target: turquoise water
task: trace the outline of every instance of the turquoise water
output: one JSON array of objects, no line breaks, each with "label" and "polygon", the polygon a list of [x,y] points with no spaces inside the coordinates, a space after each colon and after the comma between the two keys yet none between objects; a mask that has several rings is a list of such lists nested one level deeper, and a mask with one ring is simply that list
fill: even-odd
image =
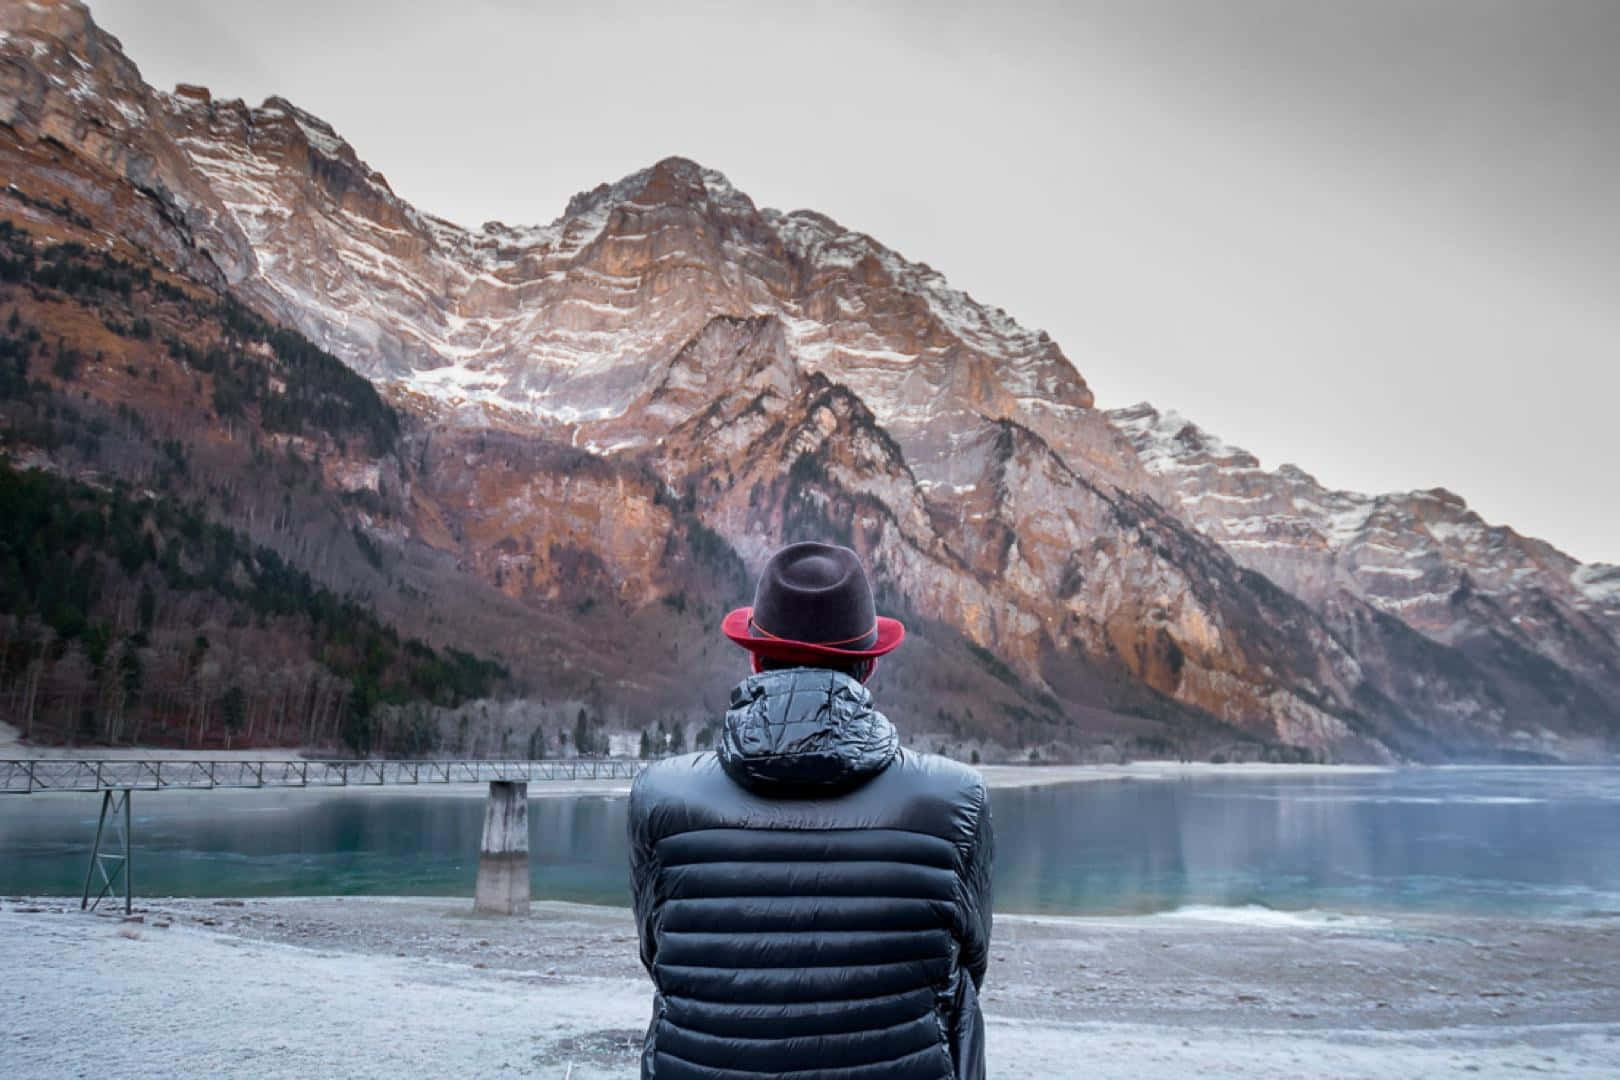
[{"label": "turquoise water", "polygon": [[[1158,782],[1087,783],[994,792],[997,910],[1066,914],[1135,913],[1207,905],[1360,912],[1411,911],[1570,916],[1620,913],[1620,768],[1416,770],[1294,778],[1234,777]],[[246,896],[287,895],[467,895],[474,887],[483,798],[304,791],[134,793],[134,870],[137,895]],[[531,800],[530,843],[535,897],[627,905],[624,799],[585,796]],[[100,802],[99,795],[0,796],[0,894],[79,894]]]},{"label": "turquoise water", "polygon": [[996,878],[998,909],[1058,913],[1142,913],[1205,905],[1375,913],[1405,911],[1559,916],[1620,915],[1620,769],[1438,769],[1278,780],[1238,778],[1039,789],[995,793],[999,843]]}]

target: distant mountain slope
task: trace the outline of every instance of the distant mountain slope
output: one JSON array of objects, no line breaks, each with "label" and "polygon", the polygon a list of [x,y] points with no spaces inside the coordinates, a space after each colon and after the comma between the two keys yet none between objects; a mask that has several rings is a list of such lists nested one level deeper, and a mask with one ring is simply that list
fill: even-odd
[{"label": "distant mountain slope", "polygon": [[1333,621],[1347,604],[1363,603],[1470,657],[1496,686],[1516,726],[1534,736],[1536,724],[1556,729],[1574,727],[1620,710],[1620,604],[1613,583],[1620,575],[1615,567],[1585,566],[1546,543],[1485,522],[1459,497],[1443,489],[1373,496],[1325,489],[1297,466],[1263,470],[1256,459],[1181,418],[1143,404],[1107,414],[1132,441],[1147,468],[1168,483],[1183,514],[1241,562],[1295,593]]},{"label": "distant mountain slope", "polygon": [[[1057,343],[950,287],[941,275],[813,212],[761,209],[717,172],[675,157],[576,197],[551,225],[466,230],[413,209],[327,123],[277,97],[255,108],[191,87],[156,93],[76,2],[8,6],[0,19],[0,162],[13,179],[0,210],[26,228],[144,259],[302,333],[371,381],[402,413],[397,449],[340,446],[341,519],[369,550],[373,593],[388,618],[429,618],[440,640],[470,644],[498,627],[499,654],[544,694],[628,719],[655,711],[697,722],[717,709],[737,658],[713,642],[713,622],[778,542],[809,536],[841,538],[867,557],[885,599],[924,631],[885,667],[886,701],[910,732],[1053,753],[1213,751],[1369,758],[1588,757],[1612,752],[1620,729],[1620,576],[1475,520],[1445,494],[1374,498],[1322,491],[1302,473],[1261,474],[1240,454],[1146,408],[1105,414]],[[208,439],[235,439],[229,392],[208,417]],[[245,410],[262,425],[266,397]]]}]

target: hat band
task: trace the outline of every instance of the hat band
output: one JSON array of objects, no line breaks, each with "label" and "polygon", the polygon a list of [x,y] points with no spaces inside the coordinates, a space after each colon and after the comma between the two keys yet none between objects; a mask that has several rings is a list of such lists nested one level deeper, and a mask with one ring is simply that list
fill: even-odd
[{"label": "hat band", "polygon": [[750,615],[749,622],[750,630],[757,636],[772,640],[796,644],[803,644],[833,647],[850,645],[863,641],[876,635],[878,627],[875,621],[871,629],[859,635],[839,641],[798,642],[793,639],[784,638],[771,632],[762,626]]}]

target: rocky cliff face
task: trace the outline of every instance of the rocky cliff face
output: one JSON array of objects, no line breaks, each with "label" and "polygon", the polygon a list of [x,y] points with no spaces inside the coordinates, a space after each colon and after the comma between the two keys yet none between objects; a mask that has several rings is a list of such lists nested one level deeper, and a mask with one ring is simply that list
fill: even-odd
[{"label": "rocky cliff face", "polygon": [[[577,196],[551,225],[466,230],[409,207],[329,124],[277,97],[255,108],[190,87],[156,93],[77,3],[10,5],[0,19],[0,162],[14,179],[0,206],[22,223],[70,229],[150,256],[301,331],[368,377],[411,416],[394,501],[358,523],[404,562],[439,559],[535,612],[535,652],[575,614],[642,620],[698,595],[719,606],[779,542],[815,535],[849,542],[866,556],[886,600],[926,626],[939,655],[980,657],[1002,688],[994,722],[982,716],[989,691],[962,683],[960,709],[1010,743],[1079,744],[1114,729],[1164,748],[1227,736],[1336,756],[1429,758],[1517,751],[1568,757],[1604,752],[1620,727],[1620,568],[1582,566],[1547,545],[1483,524],[1448,492],[1372,497],[1325,491],[1299,470],[1261,471],[1252,458],[1146,406],[1105,415],[1057,343],[950,287],[940,274],[814,212],[761,209],[713,170],[676,158]],[[667,655],[614,685],[667,688],[688,659]],[[907,671],[945,685],[951,674],[913,659]]]},{"label": "rocky cliff face", "polygon": [[1538,726],[1559,731],[1620,709],[1620,667],[1616,651],[1615,567],[1582,564],[1544,542],[1483,521],[1459,496],[1442,489],[1371,496],[1327,489],[1295,465],[1265,471],[1254,457],[1179,417],[1144,404],[1108,413],[1167,491],[1165,499],[1242,564],[1264,574],[1337,624],[1353,606],[1365,605],[1468,657],[1495,686],[1510,727],[1535,739]]},{"label": "rocky cliff face", "polygon": [[162,124],[166,99],[146,85],[116,39],[96,27],[82,4],[33,2],[8,4],[0,16],[0,120],[8,135],[8,178],[8,191],[13,199],[67,199],[77,212],[116,226],[108,241],[159,254],[168,263],[210,284],[243,277],[254,264],[253,250],[186,152],[178,146]]},{"label": "rocky cliff face", "polygon": [[562,216],[548,226],[516,228],[492,222],[472,233],[407,206],[324,122],[275,97],[255,108],[186,90],[159,97],[167,130],[253,249],[255,261],[232,281],[364,372],[443,416],[593,437],[592,425],[629,416],[645,427],[631,407],[661,379],[661,366],[715,316],[776,316],[798,361],[851,387],[900,441],[923,480],[937,483],[949,475],[949,445],[937,436],[961,416],[1016,417],[1073,459],[1120,481],[1140,482],[1133,457],[1094,409],[1088,386],[1053,341],[950,288],[941,275],[817,214],[759,209],[720,174],[683,159],[668,159],[618,182],[575,196]]}]

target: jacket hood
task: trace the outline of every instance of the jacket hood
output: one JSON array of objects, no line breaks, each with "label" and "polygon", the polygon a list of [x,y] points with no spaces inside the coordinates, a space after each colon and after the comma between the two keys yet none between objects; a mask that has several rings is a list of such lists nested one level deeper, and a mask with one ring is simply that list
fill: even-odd
[{"label": "jacket hood", "polygon": [[859,681],[839,672],[810,667],[766,671],[749,677],[733,689],[718,751],[719,760],[730,778],[753,791],[772,794],[825,794],[858,786],[887,767],[898,751],[898,736],[892,724],[873,707],[871,692]]}]

